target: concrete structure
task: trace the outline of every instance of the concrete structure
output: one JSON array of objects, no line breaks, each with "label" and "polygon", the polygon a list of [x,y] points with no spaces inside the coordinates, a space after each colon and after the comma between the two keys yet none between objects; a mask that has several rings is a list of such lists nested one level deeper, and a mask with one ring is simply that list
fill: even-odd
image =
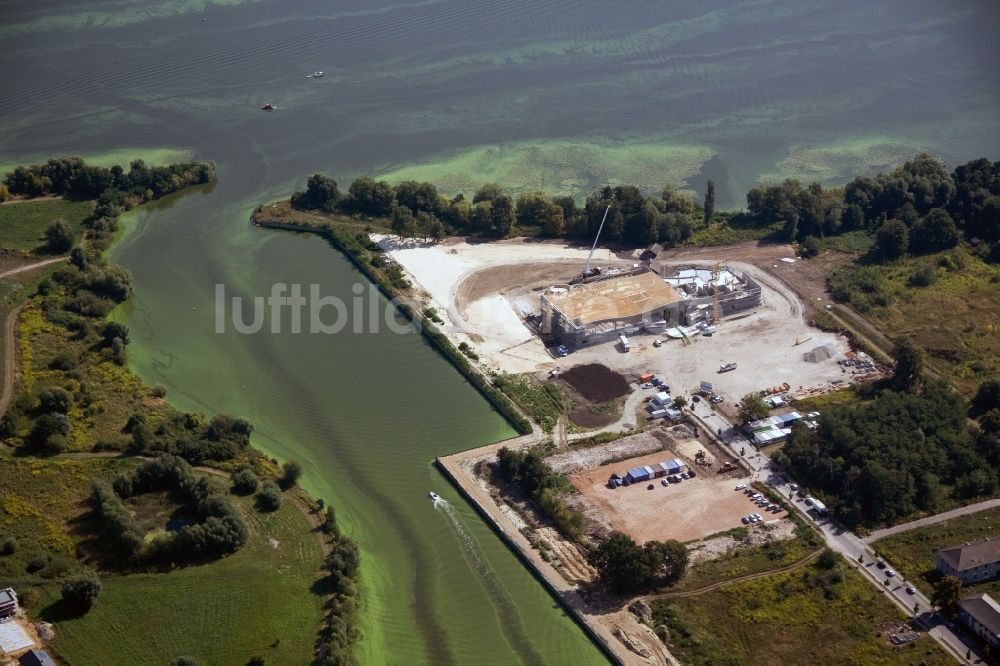
[{"label": "concrete structure", "polygon": [[671,277],[660,277],[646,265],[631,271],[600,275],[572,284],[552,286],[541,295],[541,333],[571,348],[611,341],[621,336],[642,332],[661,334],[677,326],[690,326],[711,320],[717,290],[720,316],[728,316],[760,306],[763,302],[761,287],[745,274],[739,276],[727,269],[721,269],[717,274],[708,269],[686,269]]},{"label": "concrete structure", "polygon": [[683,296],[667,284],[648,268],[643,267],[623,274],[595,278],[571,285],[556,285],[541,295],[542,335],[551,335],[559,342],[573,348],[615,340],[621,336],[646,331],[657,333],[663,332],[671,323],[676,324],[679,320],[678,308]]},{"label": "concrete structure", "polygon": [[8,617],[16,614],[18,610],[18,599],[12,588],[7,588],[0,590],[0,618]]},{"label": "concrete structure", "polygon": [[956,577],[964,584],[977,583],[995,578],[1000,574],[1000,537],[993,537],[978,541],[966,543],[962,545],[939,550],[937,554],[937,562],[936,567],[942,574]]},{"label": "concrete structure", "polygon": [[712,319],[716,290],[718,294],[719,316],[724,317],[751,310],[763,304],[763,296],[761,286],[744,273],[740,276],[727,267],[721,267],[717,274],[713,269],[694,267],[677,271],[670,267],[661,266],[665,281],[686,296],[680,308],[681,325],[689,326]]},{"label": "concrete structure", "polygon": [[959,601],[959,619],[974,633],[981,638],[994,649],[1000,648],[1000,605],[986,593],[978,596]]}]

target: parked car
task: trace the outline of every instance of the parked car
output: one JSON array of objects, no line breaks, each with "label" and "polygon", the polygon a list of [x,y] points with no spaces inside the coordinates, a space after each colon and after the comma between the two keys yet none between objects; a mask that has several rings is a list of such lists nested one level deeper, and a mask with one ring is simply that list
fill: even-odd
[{"label": "parked car", "polygon": [[738,484],[735,488],[735,490],[741,490],[746,488],[746,485],[744,484]]},{"label": "parked car", "polygon": [[717,404],[723,402],[723,397],[718,395],[713,395],[710,399],[712,403]]},{"label": "parked car", "polygon": [[795,491],[798,490],[798,485],[794,483],[790,483],[789,487],[791,491]]},{"label": "parked car", "polygon": [[890,568],[886,568],[884,572],[886,576],[890,578],[895,576],[897,574]]},{"label": "parked car", "polygon": [[882,559],[880,558],[876,560],[876,564],[877,568],[882,569],[886,568],[886,562]]},{"label": "parked car", "polygon": [[751,522],[748,516],[744,516],[741,520],[742,520],[743,524],[748,524]]},{"label": "parked car", "polygon": [[661,485],[664,486],[668,486],[668,481],[665,479],[661,479]]},{"label": "parked car", "polygon": [[564,345],[559,345],[556,349],[558,356],[563,357],[567,356],[569,352],[568,346]]},{"label": "parked car", "polygon": [[689,475],[688,478],[695,478],[696,476],[696,474],[694,470],[689,470],[688,475]]},{"label": "parked car", "polygon": [[916,590],[913,586],[907,586],[906,591],[907,593],[911,595],[915,594]]}]

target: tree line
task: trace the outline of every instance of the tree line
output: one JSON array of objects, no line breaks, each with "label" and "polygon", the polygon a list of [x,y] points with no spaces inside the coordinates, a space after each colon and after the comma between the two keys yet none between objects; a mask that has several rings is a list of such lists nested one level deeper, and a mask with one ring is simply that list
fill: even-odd
[{"label": "tree line", "polygon": [[873,177],[858,176],[841,188],[824,189],[818,182],[805,186],[791,178],[777,185],[758,185],[747,193],[747,213],[756,225],[762,226],[781,222],[783,239],[815,246],[815,239],[851,231],[866,231],[875,235],[877,253],[883,259],[893,259],[908,253],[926,253],[948,249],[958,244],[960,230],[970,239],[977,238],[988,243],[1000,242],[1000,164],[981,157],[949,171],[942,162],[926,154],[921,154],[889,173]]},{"label": "tree line", "polygon": [[715,212],[715,182],[709,181],[703,203],[669,187],[653,195],[629,184],[595,189],[580,206],[572,197],[550,196],[542,192],[523,193],[515,199],[496,184],[483,184],[468,201],[463,194],[446,197],[430,182],[404,181],[395,185],[365,177],[355,179],[345,193],[331,177],[318,173],[308,179],[306,190],[293,193],[291,203],[296,207],[366,217],[389,218],[393,232],[401,236],[440,239],[448,235],[470,234],[496,238],[533,231],[543,236],[590,240],[595,235],[605,212],[609,208],[603,239],[640,246],[655,242],[670,246],[685,242],[698,230],[720,221],[761,229],[779,227],[774,238],[802,243],[806,253],[818,250],[818,239],[851,231],[864,231],[875,235],[879,257],[892,259],[908,252],[923,253],[955,247],[961,234],[990,243],[1000,242],[1000,164],[980,157],[950,171],[942,162],[923,153],[889,173],[857,177],[843,187],[825,188],[818,182],[807,185],[790,178],[779,184],[754,186],[746,195],[746,210],[734,213]]},{"label": "tree line", "polygon": [[447,235],[472,234],[504,239],[519,230],[535,229],[542,236],[584,239],[594,237],[607,209],[604,237],[612,242],[625,242],[641,245],[657,242],[676,244],[690,237],[703,217],[710,217],[714,208],[714,194],[710,197],[709,216],[704,216],[701,206],[692,198],[669,187],[654,196],[644,194],[636,186],[624,185],[595,190],[580,207],[572,197],[552,197],[542,192],[524,193],[514,199],[497,184],[483,184],[468,201],[462,193],[450,198],[440,193],[431,182],[404,181],[394,186],[368,177],[355,179],[346,192],[342,192],[335,180],[323,174],[315,174],[308,179],[306,189],[292,194],[292,206],[302,209],[315,209],[365,217],[388,218],[394,233],[401,236],[440,239]]},{"label": "tree line", "polygon": [[49,195],[66,195],[89,199],[107,196],[116,200],[120,196],[132,200],[132,205],[158,198],[191,185],[207,183],[215,178],[215,165],[210,162],[193,162],[172,164],[168,166],[148,166],[142,159],[131,162],[127,172],[120,164],[108,168],[87,164],[81,157],[65,157],[49,160],[43,164],[18,167],[4,175],[3,182],[10,194],[16,196],[35,197]]}]

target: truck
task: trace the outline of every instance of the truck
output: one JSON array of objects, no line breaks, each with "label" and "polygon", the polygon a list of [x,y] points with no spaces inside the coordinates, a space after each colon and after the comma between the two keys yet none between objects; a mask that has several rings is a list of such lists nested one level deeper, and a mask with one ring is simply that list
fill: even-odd
[{"label": "truck", "polygon": [[619,336],[619,342],[622,348],[623,352],[630,352],[630,344],[628,338],[624,335]]},{"label": "truck", "polygon": [[730,362],[724,364],[720,366],[719,373],[723,373],[735,370],[737,366],[737,362]]}]

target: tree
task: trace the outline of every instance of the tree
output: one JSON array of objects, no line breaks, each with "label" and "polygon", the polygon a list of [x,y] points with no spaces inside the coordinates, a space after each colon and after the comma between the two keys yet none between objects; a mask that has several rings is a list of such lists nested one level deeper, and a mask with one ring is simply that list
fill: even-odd
[{"label": "tree", "polygon": [[280,507],[282,498],[280,488],[273,482],[270,481],[265,483],[256,497],[258,506],[262,511],[269,512],[275,511]]},{"label": "tree", "polygon": [[976,394],[972,400],[972,414],[977,415],[984,414],[994,409],[1000,408],[1000,379],[994,378],[986,380],[980,384]]},{"label": "tree", "polygon": [[39,407],[42,412],[47,413],[55,413],[68,414],[73,404],[73,397],[70,392],[60,387],[49,387],[39,392]]},{"label": "tree", "polygon": [[186,656],[182,656],[173,660],[170,664],[170,666],[199,666],[197,660],[192,657]]},{"label": "tree", "polygon": [[898,391],[914,392],[922,385],[924,354],[923,350],[911,342],[905,341],[896,345],[892,353],[895,364],[893,384]]},{"label": "tree", "polygon": [[280,480],[280,484],[282,488],[287,489],[292,487],[297,483],[303,472],[302,464],[294,460],[289,460],[282,465],[282,476]]},{"label": "tree", "polygon": [[819,239],[816,237],[811,235],[806,237],[800,247],[800,255],[804,258],[810,258],[815,256],[819,253],[820,247]]},{"label": "tree", "polygon": [[70,263],[82,271],[87,270],[88,263],[85,252],[81,246],[78,245],[73,247],[70,253]]},{"label": "tree", "polygon": [[395,198],[395,193],[390,185],[383,181],[375,181],[369,177],[362,177],[353,181],[348,191],[351,207],[357,212],[367,216],[384,217],[389,215]]},{"label": "tree", "polygon": [[103,340],[106,345],[112,344],[115,339],[121,339],[122,343],[127,345],[129,341],[129,330],[127,326],[118,322],[111,321],[106,324],[101,332]]},{"label": "tree", "polygon": [[914,225],[911,236],[911,244],[914,250],[922,252],[932,252],[952,248],[958,244],[959,238],[957,227],[951,216],[944,209],[936,208],[930,211],[927,216]]},{"label": "tree", "polygon": [[510,197],[502,194],[497,196],[492,202],[491,221],[491,235],[497,238],[505,238],[509,236],[514,227],[516,220],[513,203]]},{"label": "tree", "polygon": [[934,584],[934,590],[931,599],[932,604],[940,609],[943,614],[950,616],[954,615],[961,595],[962,588],[962,584],[960,580],[953,576],[944,576]]},{"label": "tree", "polygon": [[642,548],[635,543],[630,536],[614,531],[594,552],[592,556],[595,567],[599,572],[603,581],[616,591],[622,593],[631,592],[639,589],[649,580],[650,574],[649,564]]},{"label": "tree", "polygon": [[235,493],[248,495],[256,491],[259,483],[258,478],[247,465],[236,470],[231,476],[232,488]]},{"label": "tree", "polygon": [[905,255],[909,247],[909,232],[904,222],[897,219],[891,219],[880,226],[876,233],[876,241],[875,245],[880,254],[887,258],[892,259]]},{"label": "tree", "polygon": [[66,579],[61,586],[61,594],[63,602],[72,609],[85,612],[93,607],[102,589],[101,581],[95,572],[88,570]]},{"label": "tree", "polygon": [[679,395],[674,398],[673,404],[676,409],[682,409],[687,406],[688,402],[685,396]]},{"label": "tree", "polygon": [[738,412],[739,416],[744,423],[749,422],[765,418],[769,413],[769,409],[763,398],[759,393],[751,392],[743,396],[738,405]]},{"label": "tree", "polygon": [[57,219],[52,222],[45,230],[45,236],[47,243],[47,247],[50,252],[57,253],[65,252],[72,247],[74,238],[72,230],[65,220]]},{"label": "tree", "polygon": [[703,208],[704,212],[704,222],[707,226],[711,221],[714,215],[715,203],[715,184],[714,180],[710,179],[707,182],[706,191]]}]

